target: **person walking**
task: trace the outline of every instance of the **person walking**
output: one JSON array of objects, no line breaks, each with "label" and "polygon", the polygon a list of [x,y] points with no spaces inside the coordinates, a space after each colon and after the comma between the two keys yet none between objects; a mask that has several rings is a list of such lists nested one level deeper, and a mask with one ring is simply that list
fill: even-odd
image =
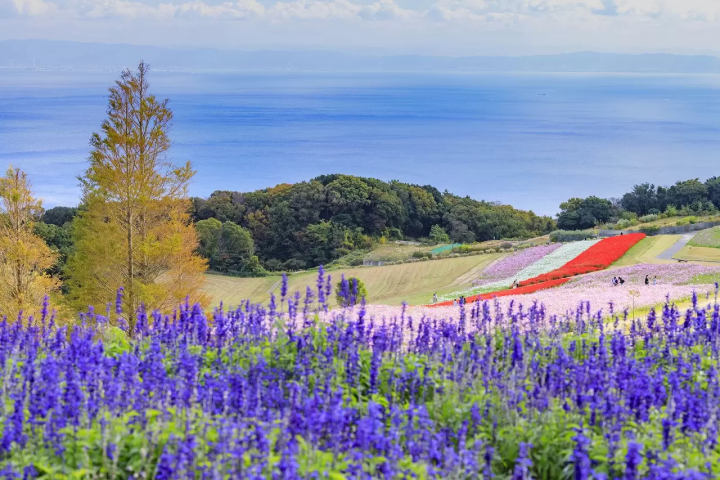
[{"label": "person walking", "polygon": [[646,275],[644,282],[646,286],[648,286],[650,281],[649,280],[649,275]]},{"label": "person walking", "polygon": [[657,276],[654,276],[653,283],[654,286],[657,285]]},{"label": "person walking", "polygon": [[459,300],[455,299],[453,301],[453,306],[457,306],[458,305],[458,301]]},{"label": "person walking", "polygon": [[612,285],[617,287],[618,283],[617,277],[613,277],[612,281]]},{"label": "person walking", "polygon": [[625,282],[625,281],[622,277],[618,277],[619,284],[622,286]]},{"label": "person walking", "polygon": [[435,293],[433,294],[432,303],[435,304],[438,302],[438,298],[437,293]]}]

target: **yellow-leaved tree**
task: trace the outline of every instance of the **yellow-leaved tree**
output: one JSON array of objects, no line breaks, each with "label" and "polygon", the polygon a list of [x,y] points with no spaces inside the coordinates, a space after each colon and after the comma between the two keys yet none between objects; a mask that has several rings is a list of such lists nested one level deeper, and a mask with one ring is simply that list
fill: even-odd
[{"label": "yellow-leaved tree", "polygon": [[25,173],[11,166],[0,181],[0,313],[12,321],[23,311],[25,316],[35,314],[41,308],[44,296],[58,289],[60,282],[46,273],[55,263],[57,256],[43,240],[34,233],[34,225],[42,213],[42,202],[34,197]]},{"label": "yellow-leaved tree", "polygon": [[125,70],[109,92],[108,118],[102,123],[101,134],[94,133],[91,139],[92,150],[89,167],[80,179],[83,191],[80,213],[73,226],[75,250],[69,258],[66,272],[72,301],[78,307],[93,305],[97,308],[114,301],[117,290],[124,287],[124,310],[127,314],[131,335],[134,327],[134,315],[141,302],[149,309],[172,310],[188,296],[191,301],[203,303],[207,300],[201,290],[207,265],[205,260],[196,254],[198,239],[189,215],[188,183],[194,174],[189,162],[181,166],[175,165],[165,157],[171,145],[168,133],[172,123],[172,114],[167,101],[159,101],[149,91],[149,65],[141,63],[136,71]]}]

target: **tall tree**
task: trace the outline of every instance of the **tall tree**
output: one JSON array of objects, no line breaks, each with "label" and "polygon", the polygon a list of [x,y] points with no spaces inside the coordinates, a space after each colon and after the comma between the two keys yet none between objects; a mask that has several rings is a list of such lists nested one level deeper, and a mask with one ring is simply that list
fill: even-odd
[{"label": "tall tree", "polygon": [[40,306],[45,295],[57,289],[59,285],[58,281],[45,273],[56,262],[56,255],[41,238],[34,233],[34,225],[42,213],[41,201],[34,198],[26,174],[18,169],[10,167],[5,176],[0,181],[0,264],[0,310],[12,320],[17,317],[20,311],[27,313]]},{"label": "tall tree", "polygon": [[659,212],[656,189],[654,185],[649,183],[644,183],[642,184],[634,185],[632,191],[623,195],[621,201],[621,205],[624,209],[635,213],[640,216],[645,215],[654,211]]},{"label": "tall tree", "polygon": [[168,134],[173,117],[167,100],[159,101],[150,93],[148,80],[149,66],[141,62],[136,72],[126,70],[109,92],[108,117],[101,126],[102,134],[94,133],[91,139],[92,150],[89,167],[80,179],[83,190],[83,207],[73,224],[75,251],[67,263],[73,299],[81,305],[94,304],[103,305],[113,299],[119,287],[125,288],[124,302],[132,334],[134,313],[142,301],[148,308],[171,309],[189,295],[193,301],[204,301],[201,289],[206,261],[196,254],[198,239],[189,217],[190,201],[187,195],[187,185],[194,174],[189,162],[182,166],[175,165],[165,157],[171,144]]}]

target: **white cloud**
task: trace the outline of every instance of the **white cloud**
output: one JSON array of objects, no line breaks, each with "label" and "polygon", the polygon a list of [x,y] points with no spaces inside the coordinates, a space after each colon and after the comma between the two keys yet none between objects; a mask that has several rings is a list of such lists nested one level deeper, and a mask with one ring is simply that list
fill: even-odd
[{"label": "white cloud", "polygon": [[29,16],[40,16],[54,13],[58,9],[57,5],[51,2],[46,2],[43,0],[12,0],[16,13],[20,15]]},{"label": "white cloud", "polygon": [[181,17],[200,17],[226,19],[238,19],[262,16],[265,12],[265,7],[254,0],[239,0],[235,2],[225,2],[220,5],[216,5],[212,6],[197,0],[196,1],[185,3],[175,7],[175,15]]}]

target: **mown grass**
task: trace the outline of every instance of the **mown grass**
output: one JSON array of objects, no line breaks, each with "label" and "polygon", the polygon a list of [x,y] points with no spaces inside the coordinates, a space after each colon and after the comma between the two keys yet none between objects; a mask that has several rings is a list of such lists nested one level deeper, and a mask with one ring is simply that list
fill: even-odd
[{"label": "mown grass", "polygon": [[657,259],[658,255],[669,248],[680,239],[681,235],[659,235],[657,236],[647,237],[631,248],[626,254],[613,264],[613,267],[622,267],[635,265],[641,263],[646,263],[650,264],[657,263],[672,263],[672,261]]},{"label": "mown grass", "polygon": [[[347,277],[356,277],[362,280],[367,288],[370,302],[389,305],[400,305],[404,301],[411,305],[430,303],[433,293],[443,294],[452,292],[467,286],[492,262],[506,254],[491,254],[462,257],[378,267],[361,267],[336,269],[328,272],[333,278],[333,283],[337,282],[343,274]],[[211,305],[216,306],[221,302],[228,306],[236,305],[245,298],[256,302],[267,302],[270,298],[270,290],[273,286],[275,295],[279,297],[279,276],[259,278],[243,278],[214,275],[208,275],[204,290],[211,296]],[[291,294],[297,291],[304,295],[307,287],[316,288],[317,272],[313,271],[289,276],[289,290]],[[334,306],[334,294],[330,303]]]},{"label": "mown grass", "polygon": [[704,262],[720,262],[720,248],[700,247],[687,245],[677,253],[674,257],[678,259],[691,261]]}]

